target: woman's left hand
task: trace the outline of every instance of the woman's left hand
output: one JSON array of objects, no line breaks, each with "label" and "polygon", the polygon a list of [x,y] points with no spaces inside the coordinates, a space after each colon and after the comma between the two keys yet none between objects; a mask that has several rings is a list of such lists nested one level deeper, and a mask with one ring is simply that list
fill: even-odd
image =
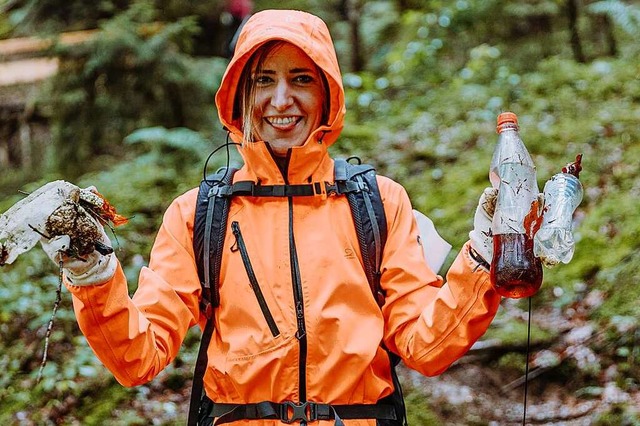
[{"label": "woman's left hand", "polygon": [[493,256],[493,241],[491,227],[498,193],[498,189],[490,187],[486,187],[480,197],[474,216],[474,228],[469,234],[471,247],[489,264]]}]

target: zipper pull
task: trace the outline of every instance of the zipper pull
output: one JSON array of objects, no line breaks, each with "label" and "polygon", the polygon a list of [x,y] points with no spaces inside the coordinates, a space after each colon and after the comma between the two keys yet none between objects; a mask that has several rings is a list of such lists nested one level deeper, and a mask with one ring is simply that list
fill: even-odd
[{"label": "zipper pull", "polygon": [[235,240],[234,244],[230,247],[231,252],[236,252],[239,250],[238,243],[239,237],[241,236],[240,233],[239,225],[237,221],[233,221],[231,225],[231,227]]},{"label": "zipper pull", "polygon": [[296,334],[296,339],[300,340],[306,336],[306,333],[304,321],[304,312],[303,305],[301,301],[299,301],[296,305],[296,311],[298,330]]}]

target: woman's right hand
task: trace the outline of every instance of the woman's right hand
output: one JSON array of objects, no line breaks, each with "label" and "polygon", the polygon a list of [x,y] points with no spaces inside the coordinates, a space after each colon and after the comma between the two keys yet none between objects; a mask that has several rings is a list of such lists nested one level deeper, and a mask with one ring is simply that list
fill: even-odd
[{"label": "woman's right hand", "polygon": [[65,274],[70,284],[78,286],[86,286],[104,283],[114,276],[117,265],[117,260],[111,248],[111,243],[109,239],[101,225],[96,225],[100,228],[102,235],[100,241],[97,242],[97,249],[82,257],[73,255],[71,248],[71,238],[67,235],[61,235],[50,238],[43,237],[40,241],[42,248],[47,255],[57,266],[61,263]]}]

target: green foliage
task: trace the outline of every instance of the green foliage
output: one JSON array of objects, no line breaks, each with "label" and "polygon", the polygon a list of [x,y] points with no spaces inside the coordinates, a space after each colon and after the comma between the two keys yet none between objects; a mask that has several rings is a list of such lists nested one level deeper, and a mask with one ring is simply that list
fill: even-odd
[{"label": "green foliage", "polygon": [[[527,342],[528,326],[526,321],[514,318],[507,321],[496,321],[483,336],[483,339],[489,340],[496,339],[503,345],[507,347],[511,347],[516,346],[521,347],[525,347]],[[557,336],[557,332],[541,328],[532,323],[530,334],[530,341],[532,346],[544,346],[552,342]]]},{"label": "green foliage", "polygon": [[631,412],[626,404],[614,404],[612,408],[606,412],[597,416],[597,417],[593,423],[594,426],[613,426],[615,425],[636,426],[640,425],[640,415]]},{"label": "green foliage", "polygon": [[429,406],[423,393],[422,393],[417,389],[408,388],[405,392],[405,402],[407,413],[407,422],[409,425],[436,426],[442,424],[442,420],[435,414],[434,414]]},{"label": "green foliage", "polygon": [[526,370],[527,361],[526,354],[513,352],[508,352],[499,358],[497,365],[498,368],[504,371],[515,372],[519,374],[524,374]]},{"label": "green foliage", "polygon": [[13,7],[8,7],[7,19],[14,36],[25,36],[36,32],[40,34],[55,34],[65,30],[77,30],[95,27],[98,21],[112,17],[116,11],[125,7],[128,2],[123,0],[92,2],[84,0],[18,0],[11,2]]},{"label": "green foliage", "polygon": [[169,24],[155,24],[157,12],[148,2],[135,2],[130,8],[101,25],[101,34],[81,48],[60,49],[61,71],[51,83],[41,102],[51,110],[57,170],[66,176],[76,177],[104,163],[104,155],[115,155],[121,158],[123,154],[122,138],[137,128],[161,125],[168,127],[186,127],[212,133],[214,120],[210,109],[214,90],[221,76],[224,61],[213,59],[197,59],[188,55],[192,39],[198,30],[193,17],[186,17]]},{"label": "green foliage", "polygon": [[[41,382],[36,385],[35,380],[44,344],[44,330],[51,316],[58,276],[57,269],[41,250],[33,250],[21,256],[15,264],[3,267],[0,277],[0,333],[0,366],[5,373],[0,380],[1,422],[10,423],[16,419],[16,413],[31,413],[34,407],[43,407],[28,417],[42,425],[69,409],[69,403],[73,408],[71,416],[82,420],[82,424],[143,424],[135,410],[121,412],[121,404],[130,405],[135,392],[121,388],[98,361],[79,332],[72,312],[68,293],[63,291],[63,302],[57,316],[50,344],[49,357]],[[193,132],[182,129],[169,130],[156,128],[137,131],[126,140],[133,145],[140,145],[139,155],[132,160],[99,173],[84,175],[78,182],[79,186],[95,185],[131,222],[116,230],[112,238],[133,292],[136,287],[139,270],[148,260],[148,255],[163,212],[174,197],[196,185],[200,178],[200,167],[207,148],[205,139]],[[168,368],[164,377],[157,380],[167,380],[167,386],[175,386],[189,376],[197,343],[191,333],[181,358],[189,361],[180,368]],[[161,405],[156,409],[166,417],[170,417],[166,412],[172,405]],[[115,415],[121,423],[112,423]],[[213,163],[220,165],[220,157]]]},{"label": "green foliage", "polygon": [[[186,128],[168,129],[161,127],[155,127],[151,128],[145,128],[136,130],[124,139],[125,143],[132,144],[147,143],[153,148],[170,148],[172,152],[166,154],[177,154],[183,152],[190,154],[197,158],[208,149],[208,141],[199,133]],[[175,161],[176,165],[181,164],[181,161]]]},{"label": "green foliage", "polygon": [[[44,424],[48,415],[55,411],[56,405],[70,395],[78,395],[95,387],[95,380],[108,376],[79,333],[67,294],[63,294],[63,299],[49,343],[48,359],[40,383],[35,382],[42,357],[46,325],[51,317],[59,272],[43,252],[34,250],[21,256],[20,260],[13,265],[4,266],[0,278],[0,338],[3,346],[0,355],[0,367],[3,371],[0,394],[0,421],[12,425],[16,415],[21,412],[33,414],[32,420]],[[33,413],[33,407],[44,408]]]}]

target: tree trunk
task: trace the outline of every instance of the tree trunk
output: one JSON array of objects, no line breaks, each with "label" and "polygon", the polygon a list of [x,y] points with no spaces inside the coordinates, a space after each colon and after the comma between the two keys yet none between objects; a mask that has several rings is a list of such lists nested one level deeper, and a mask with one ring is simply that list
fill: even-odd
[{"label": "tree trunk", "polygon": [[608,15],[603,15],[603,27],[605,34],[608,50],[608,54],[613,57],[616,57],[618,54],[617,42],[614,34],[613,27],[611,20]]},{"label": "tree trunk", "polygon": [[582,63],[587,62],[583,52],[582,47],[580,36],[578,31],[578,27],[577,23],[578,19],[578,0],[567,0],[566,7],[567,15],[569,23],[570,39],[571,46],[574,56],[575,60]]},{"label": "tree trunk", "polygon": [[360,35],[360,13],[361,5],[359,0],[344,0],[343,3],[350,29],[351,51],[351,72],[357,72],[362,71],[364,67],[364,63]]}]

